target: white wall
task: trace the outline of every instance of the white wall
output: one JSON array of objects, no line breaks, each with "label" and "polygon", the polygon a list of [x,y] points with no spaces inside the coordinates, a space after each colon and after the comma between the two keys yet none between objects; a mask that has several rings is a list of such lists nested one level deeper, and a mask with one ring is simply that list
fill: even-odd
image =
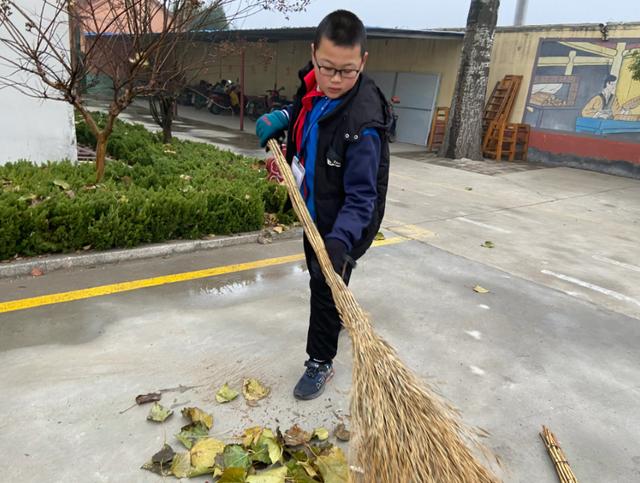
[{"label": "white wall", "polygon": [[[76,161],[77,155],[74,119],[72,106],[66,102],[30,98],[14,89],[8,87],[0,89],[0,165],[10,161],[25,159],[40,163],[50,160],[72,159]],[[22,0],[21,5],[33,10],[41,9],[43,0]],[[14,70],[0,60],[0,76],[8,75]],[[0,42],[0,55],[7,57],[10,51]],[[16,12],[12,16],[18,25],[24,25],[24,22],[18,22],[19,16]],[[68,33],[59,28],[58,33],[68,39]],[[0,26],[0,36],[6,37],[6,33]],[[17,78],[17,82],[25,82],[24,78]],[[31,80],[29,85],[38,85]]]}]

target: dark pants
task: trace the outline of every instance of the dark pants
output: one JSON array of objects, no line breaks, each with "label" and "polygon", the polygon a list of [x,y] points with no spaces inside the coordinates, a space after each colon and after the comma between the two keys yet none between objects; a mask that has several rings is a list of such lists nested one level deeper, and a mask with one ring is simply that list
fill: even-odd
[{"label": "dark pants", "polygon": [[[337,353],[338,339],[342,324],[329,287],[326,283],[316,256],[309,242],[305,236],[304,241],[304,247],[307,265],[310,276],[310,288],[311,292],[310,303],[310,320],[307,341],[307,352],[309,357],[319,360],[328,361],[333,360]],[[348,286],[352,270],[351,265],[346,264],[343,280]]]}]

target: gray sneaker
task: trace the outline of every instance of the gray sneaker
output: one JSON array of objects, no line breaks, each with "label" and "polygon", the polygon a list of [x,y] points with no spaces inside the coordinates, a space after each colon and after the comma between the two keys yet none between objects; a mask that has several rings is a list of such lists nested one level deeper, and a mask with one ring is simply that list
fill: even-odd
[{"label": "gray sneaker", "polygon": [[334,373],[332,362],[320,363],[314,361],[310,359],[305,362],[306,370],[294,389],[294,397],[301,400],[310,400],[316,398],[321,395],[324,391],[326,383],[333,377]]}]

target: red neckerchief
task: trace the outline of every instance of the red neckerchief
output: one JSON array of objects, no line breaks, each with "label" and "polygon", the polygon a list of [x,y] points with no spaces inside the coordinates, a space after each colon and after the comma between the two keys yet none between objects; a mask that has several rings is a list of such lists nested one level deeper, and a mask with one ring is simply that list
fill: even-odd
[{"label": "red neckerchief", "polygon": [[304,161],[302,158],[302,153],[300,152],[304,129],[304,125],[307,114],[313,109],[313,98],[325,95],[317,88],[317,84],[314,70],[312,70],[304,77],[304,81],[307,91],[302,100],[302,107],[294,125],[294,130],[296,145],[296,149],[301,163],[304,167]]}]

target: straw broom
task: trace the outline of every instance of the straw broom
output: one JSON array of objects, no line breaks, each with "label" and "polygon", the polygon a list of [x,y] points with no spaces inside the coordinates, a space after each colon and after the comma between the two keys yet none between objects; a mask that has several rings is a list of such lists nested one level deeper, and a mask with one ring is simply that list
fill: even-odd
[{"label": "straw broom", "polygon": [[365,483],[482,483],[499,481],[490,471],[483,467],[465,442],[472,441],[480,448],[475,439],[475,433],[463,424],[457,411],[444,402],[400,361],[394,349],[375,333],[368,317],[341,278],[333,269],[322,239],[308,212],[288,164],[275,140],[270,140],[268,146],[274,155],[295,211],[314,250],[331,291],[343,324],[351,337],[353,348],[353,386],[351,396],[352,439],[350,443],[351,477],[353,481]]}]

